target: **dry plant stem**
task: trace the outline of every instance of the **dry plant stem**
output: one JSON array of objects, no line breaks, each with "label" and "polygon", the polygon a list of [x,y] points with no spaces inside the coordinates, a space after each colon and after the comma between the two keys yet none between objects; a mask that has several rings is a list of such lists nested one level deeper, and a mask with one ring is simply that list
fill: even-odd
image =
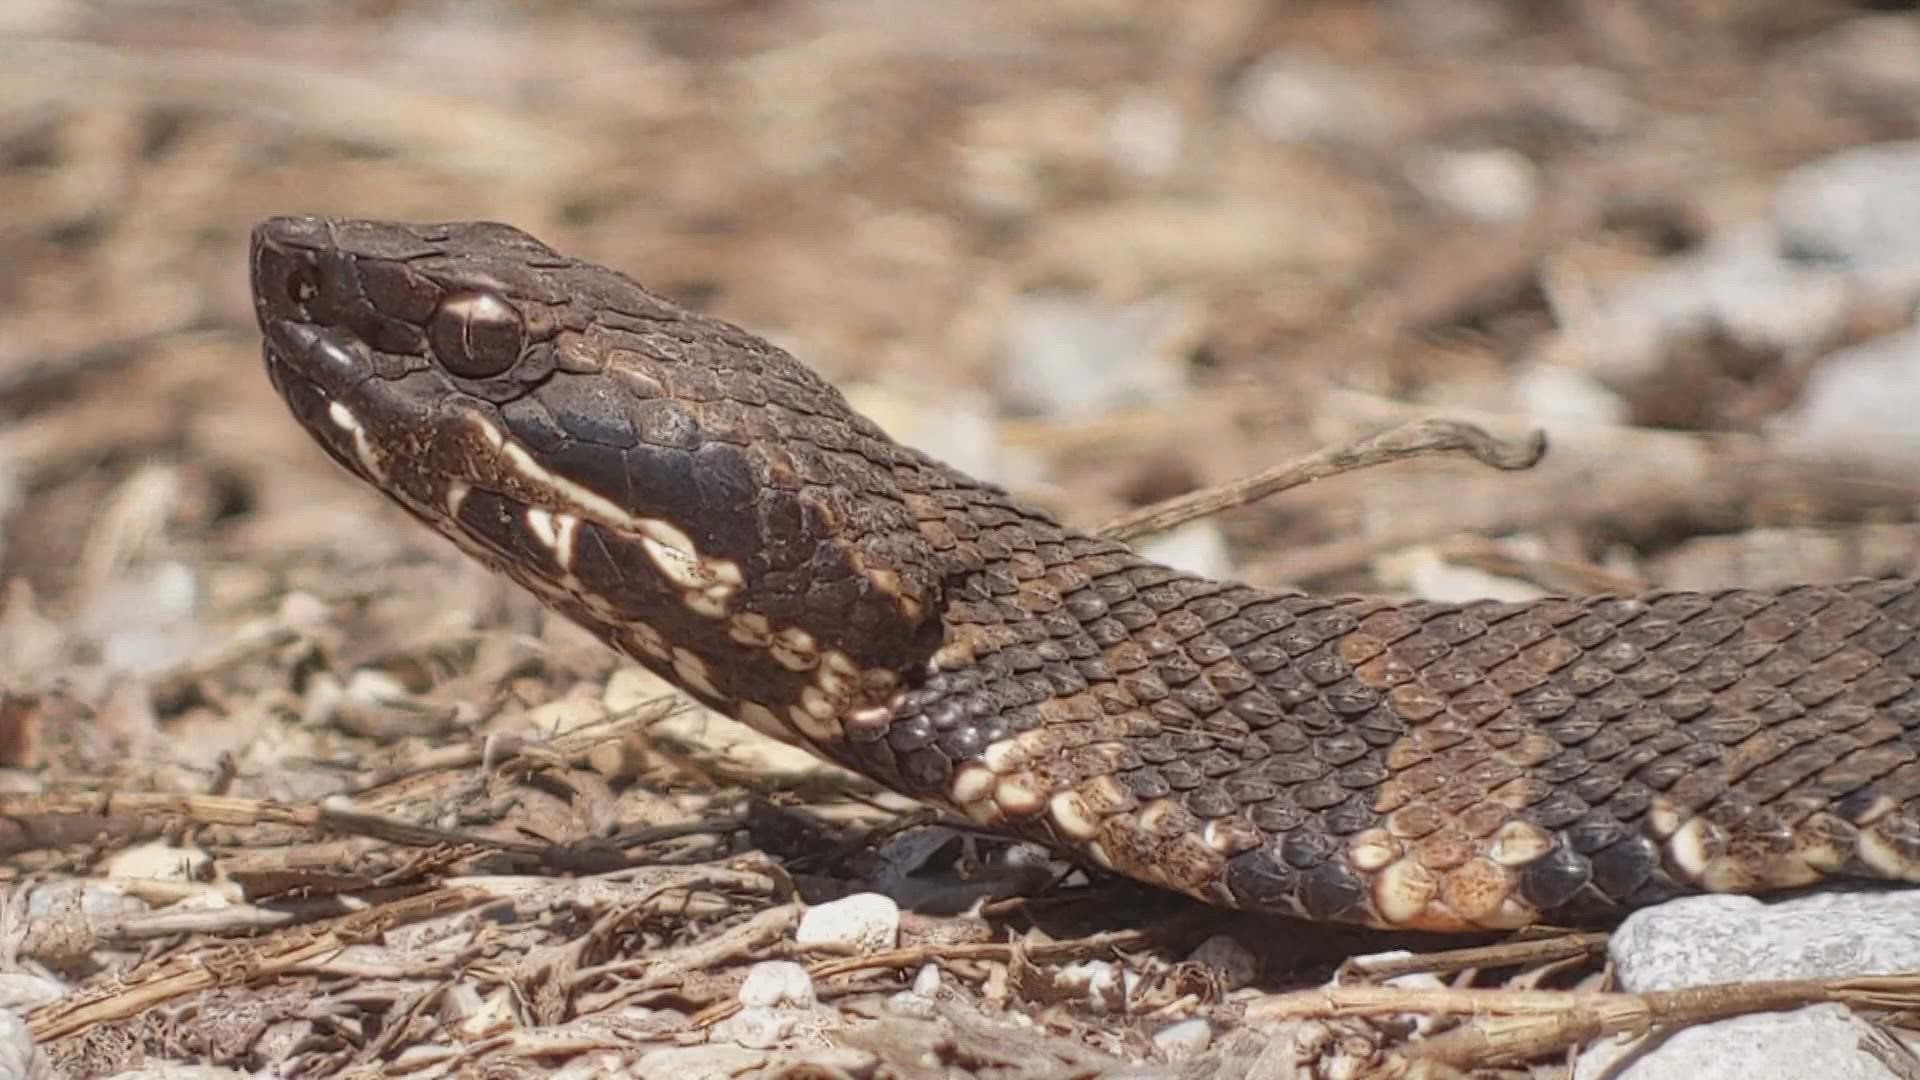
[{"label": "dry plant stem", "polygon": [[214,796],[129,793],[107,795],[60,793],[0,796],[0,857],[65,844],[86,842],[102,835],[149,835],[186,825],[243,827],[272,825],[366,837],[409,847],[459,846],[484,851],[498,851],[532,858],[542,864],[575,872],[603,873],[635,865],[623,852],[612,850],[582,850],[422,826],[398,819],[333,806]]},{"label": "dry plant stem", "polygon": [[543,756],[576,767],[587,763],[588,756],[598,746],[692,709],[692,703],[678,696],[664,695],[533,745],[519,738],[474,739],[462,744],[431,747],[406,760],[364,775],[350,793],[357,798],[369,797],[383,787],[421,776],[451,773],[479,766],[494,769],[505,767],[513,758]]},{"label": "dry plant stem", "polygon": [[1346,987],[1290,993],[1256,1003],[1247,1010],[1248,1023],[1267,1024],[1294,1019],[1401,1014],[1475,1015],[1475,1023],[1405,1047],[1407,1057],[1463,1067],[1522,1063],[1599,1038],[1619,1034],[1642,1035],[1662,1026],[1699,1023],[1740,1015],[1833,1002],[1856,1008],[1895,1009],[1920,1007],[1920,975],[1809,980],[1788,980],[1717,985],[1641,994],[1549,991],[1467,990],[1407,990],[1377,987]]},{"label": "dry plant stem", "polygon": [[572,974],[570,992],[578,993],[587,983],[605,977],[638,976],[616,985],[611,991],[595,994],[580,993],[575,1006],[578,1015],[589,1015],[615,1008],[642,994],[681,983],[690,972],[714,970],[731,961],[751,958],[783,939],[799,919],[802,910],[798,904],[788,904],[764,910],[749,919],[716,934],[661,955],[626,958],[604,964],[579,969]]},{"label": "dry plant stem", "polygon": [[[902,947],[869,954],[818,961],[808,966],[808,973],[816,983],[835,976],[872,970],[917,968],[932,961],[984,961],[1005,963],[1020,957],[1037,962],[1078,960],[1106,953],[1150,946],[1155,935],[1152,930],[1125,930],[1098,934],[1073,940],[1035,944],[1007,943],[966,943]],[[707,1027],[734,1014],[741,1006],[736,999],[714,1005],[692,1017],[690,1027]]]},{"label": "dry plant stem", "polygon": [[245,985],[314,962],[351,944],[370,940],[400,925],[485,902],[489,897],[471,889],[438,889],[314,926],[285,931],[261,940],[188,953],[131,971],[102,992],[73,994],[28,1013],[27,1020],[35,1040],[43,1042],[66,1037],[95,1025],[123,1020],[178,997],[213,989]]},{"label": "dry plant stem", "polygon": [[1349,960],[1341,968],[1340,977],[1351,976],[1374,980],[1382,980],[1410,974],[1451,972],[1474,968],[1491,968],[1539,964],[1572,957],[1595,955],[1604,949],[1609,936],[1604,933],[1574,933],[1564,935],[1404,956],[1362,957]]},{"label": "dry plant stem", "polygon": [[1435,453],[1462,453],[1493,468],[1509,471],[1533,467],[1546,451],[1546,434],[1537,428],[1524,440],[1500,440],[1474,424],[1431,419],[1410,422],[1366,438],[1325,448],[1291,462],[1241,478],[1162,501],[1110,520],[1095,531],[1103,537],[1124,541],[1175,527],[1188,521],[1252,503],[1293,487],[1350,471]]}]

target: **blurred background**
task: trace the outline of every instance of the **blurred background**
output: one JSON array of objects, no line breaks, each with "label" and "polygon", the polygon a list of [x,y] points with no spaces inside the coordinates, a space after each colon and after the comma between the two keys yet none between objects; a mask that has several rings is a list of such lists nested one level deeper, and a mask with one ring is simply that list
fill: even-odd
[{"label": "blurred background", "polygon": [[[309,802],[348,790],[366,811],[572,846],[732,810],[743,786],[795,804],[813,767],[701,714],[656,709],[659,685],[554,619],[332,466],[294,424],[264,378],[245,285],[248,229],[273,213],[505,221],[789,347],[894,434],[1089,527],[1127,510],[1423,416],[1471,421],[1503,435],[1547,431],[1546,461],[1522,474],[1433,458],[1343,475],[1153,537],[1146,547],[1180,566],[1268,585],[1441,598],[1787,583],[1919,571],[1920,25],[1912,3],[1823,0],[285,0],[0,0],[0,791],[16,801],[62,790],[215,794]],[[441,865],[394,846],[282,850],[246,832],[215,856],[225,880],[319,866],[308,896],[377,878],[428,884]],[[661,842],[684,864],[773,843],[728,817]],[[0,879],[102,873],[87,854],[6,851]],[[864,877],[820,860],[866,850],[792,831],[785,873]],[[522,784],[478,746],[540,746],[539,784]],[[104,1024],[92,1050],[103,1073],[135,1059],[131,1038]],[[1261,939],[1332,947],[1321,932]],[[166,873],[204,857],[168,847]]]},{"label": "blurred background", "polygon": [[964,0],[555,0],[479,3],[396,0],[9,0],[0,7],[0,582],[0,762],[126,762],[166,737],[168,761],[205,769],[215,751],[259,753],[259,731],[223,735],[235,714],[316,716],[298,670],[349,672],[404,653],[393,680],[418,690],[445,672],[406,650],[415,637],[539,623],[537,612],[333,468],[289,419],[261,373],[245,285],[245,237],[257,218],[291,212],[425,220],[496,218],[775,339],[819,369],[892,432],[1090,526],[1118,512],[1419,416],[1444,416],[1552,438],[1546,463],[1522,475],[1426,461],[1342,477],[1155,538],[1152,550],[1181,565],[1264,584],[1452,597],[1793,581],[1913,570],[1920,349],[1911,326],[1920,277],[1920,27],[1909,3],[1820,0]]}]

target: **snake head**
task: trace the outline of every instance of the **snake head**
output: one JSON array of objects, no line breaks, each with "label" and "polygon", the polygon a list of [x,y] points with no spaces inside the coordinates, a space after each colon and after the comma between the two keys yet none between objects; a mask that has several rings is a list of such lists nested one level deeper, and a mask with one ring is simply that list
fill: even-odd
[{"label": "snake head", "polygon": [[[568,306],[535,268],[566,261],[518,229],[491,223],[425,226],[290,217],[267,220],[254,230],[251,252],[252,290],[269,376],[302,424],[338,462],[393,495],[428,497],[437,483],[460,476],[469,457],[458,432],[460,416],[522,397],[553,375],[557,322]],[[516,259],[475,258],[477,251],[515,253]]]},{"label": "snake head", "polygon": [[422,225],[295,217],[263,221],[252,235],[251,280],[268,373],[296,418],[334,459],[476,557],[511,576],[561,611],[707,701],[792,739],[797,723],[824,739],[845,714],[882,707],[941,645],[941,561],[921,527],[931,501],[899,480],[921,477],[925,462],[854,412],[830,386],[781,350],[737,327],[684,310],[614,271],[559,254],[520,230],[493,223]]}]

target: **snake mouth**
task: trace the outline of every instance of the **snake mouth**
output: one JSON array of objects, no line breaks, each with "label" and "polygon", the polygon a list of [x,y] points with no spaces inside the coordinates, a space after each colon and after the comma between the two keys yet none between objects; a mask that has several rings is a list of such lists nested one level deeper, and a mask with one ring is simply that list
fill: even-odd
[{"label": "snake mouth", "polygon": [[275,354],[270,344],[265,352],[270,377],[295,418],[336,462],[363,479],[384,486],[390,479],[386,461],[364,424],[351,408],[332,396],[316,382]]}]

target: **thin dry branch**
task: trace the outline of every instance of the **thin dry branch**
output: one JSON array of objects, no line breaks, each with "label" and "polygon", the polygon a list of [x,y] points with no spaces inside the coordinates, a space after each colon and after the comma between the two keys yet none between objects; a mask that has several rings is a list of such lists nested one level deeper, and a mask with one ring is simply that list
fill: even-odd
[{"label": "thin dry branch", "polygon": [[315,926],[288,930],[257,941],[187,952],[136,969],[103,990],[72,994],[28,1013],[27,1020],[35,1040],[43,1042],[70,1036],[92,1026],[124,1020],[171,1000],[215,988],[241,986],[290,971],[359,942],[370,940],[398,926],[471,906],[491,898],[475,889],[438,889],[355,913]]},{"label": "thin dry branch", "polygon": [[[1071,961],[1150,946],[1156,934],[1151,928],[1102,933],[1064,941],[1025,944],[1014,942],[982,942],[919,945],[815,962],[807,967],[816,984],[830,977],[880,969],[915,969],[934,961],[988,961],[1006,963],[1019,957],[1038,962]],[[689,1023],[694,1027],[708,1027],[738,1012],[741,1004],[735,1000],[719,1003],[695,1015]]]},{"label": "thin dry branch", "polygon": [[1430,419],[1410,422],[1359,440],[1327,447],[1287,463],[1147,506],[1110,520],[1095,530],[1099,535],[1122,541],[1165,530],[1195,519],[1245,505],[1302,484],[1359,469],[1431,454],[1459,453],[1504,472],[1529,468],[1539,462],[1546,449],[1546,432],[1535,428],[1524,440],[1503,440],[1474,425],[1446,420]]},{"label": "thin dry branch", "polygon": [[1426,953],[1352,958],[1342,965],[1341,974],[1381,980],[1417,973],[1441,973],[1467,970],[1541,964],[1574,957],[1597,955],[1604,950],[1608,937],[1606,933],[1572,933],[1563,935]]},{"label": "thin dry branch", "polygon": [[1725,983],[1679,990],[1642,993],[1520,990],[1429,990],[1376,987],[1338,987],[1280,995],[1249,1006],[1248,1023],[1269,1024],[1288,1020],[1407,1014],[1473,1016],[1473,1022],[1403,1048],[1407,1058],[1459,1067],[1483,1067],[1521,1064],[1598,1039],[1619,1034],[1644,1035],[1658,1028],[1701,1023],[1752,1013],[1786,1010],[1829,1001],[1860,1009],[1909,1009],[1920,1006],[1920,975]]}]

